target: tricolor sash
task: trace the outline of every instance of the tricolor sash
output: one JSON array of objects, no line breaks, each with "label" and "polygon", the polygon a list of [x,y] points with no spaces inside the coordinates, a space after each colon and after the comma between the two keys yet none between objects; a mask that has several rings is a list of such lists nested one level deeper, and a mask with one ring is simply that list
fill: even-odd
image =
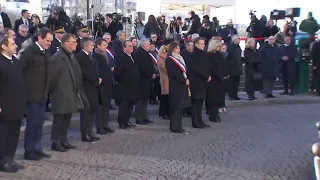
[{"label": "tricolor sash", "polygon": [[106,51],[108,54],[109,55],[114,59],[114,56],[109,49],[106,49]]},{"label": "tricolor sash", "polygon": [[157,48],[156,47],[156,52],[159,53],[159,49]]},{"label": "tricolor sash", "polygon": [[157,65],[157,60],[155,56],[151,53],[148,54],[151,56],[151,57],[155,65]]},{"label": "tricolor sash", "polygon": [[[186,64],[183,62],[177,59],[172,56],[169,56],[170,59],[173,60],[174,63],[180,68],[183,73],[183,75],[185,78],[186,80],[187,78]],[[188,96],[191,97],[190,85],[189,87],[188,85]]]}]

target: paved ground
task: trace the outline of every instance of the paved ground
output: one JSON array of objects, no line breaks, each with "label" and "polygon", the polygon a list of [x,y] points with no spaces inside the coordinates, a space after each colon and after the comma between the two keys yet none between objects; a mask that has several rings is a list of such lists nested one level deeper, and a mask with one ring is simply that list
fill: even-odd
[{"label": "paved ground", "polygon": [[[92,144],[87,144],[79,141],[80,136],[78,129],[72,129],[70,133],[70,141],[78,146],[76,150],[65,153],[53,153],[51,159],[34,162],[22,161],[22,142],[17,155],[17,162],[26,165],[26,169],[21,171],[16,175],[0,173],[1,180],[105,180],[183,180],[309,180],[313,179],[312,155],[310,151],[312,144],[318,141],[315,122],[319,120],[319,113],[320,105],[315,104],[311,105],[283,105],[264,107],[257,107],[229,108],[229,113],[223,115],[224,123],[220,124],[211,123],[212,127],[204,130],[192,129],[190,119],[184,119],[184,125],[191,134],[187,135],[174,134],[169,132],[168,127],[169,121],[160,119],[154,115],[150,116],[156,121],[156,125],[140,126],[131,131],[117,130],[115,135],[102,137],[102,141]],[[50,147],[49,137],[47,134],[44,138],[45,146]]]}]

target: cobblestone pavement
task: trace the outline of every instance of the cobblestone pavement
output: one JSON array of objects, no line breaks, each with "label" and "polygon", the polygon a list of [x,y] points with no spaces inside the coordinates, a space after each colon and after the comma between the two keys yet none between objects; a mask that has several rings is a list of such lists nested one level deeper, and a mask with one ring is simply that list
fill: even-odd
[{"label": "cobblestone pavement", "polygon": [[[22,160],[22,141],[17,152],[17,162],[26,165],[25,169],[16,174],[10,174],[0,173],[0,180],[22,180],[26,179],[35,180],[168,180],[305,180],[314,179],[311,148],[312,144],[318,141],[315,123],[319,118],[320,105],[314,104],[312,105],[284,105],[265,107],[246,107],[235,109],[229,109],[229,113],[222,115],[224,123],[218,124],[210,123],[212,127],[202,130],[190,128],[191,124],[190,119],[183,119],[185,129],[191,132],[190,136],[170,133],[168,129],[169,121],[160,119],[155,116],[149,116],[155,120],[155,125],[139,126],[131,131],[117,130],[115,134],[102,137],[100,141],[93,144],[87,144],[79,141],[80,135],[78,129],[70,130],[70,141],[79,148],[66,153],[53,153],[52,158],[36,162]],[[50,136],[46,135],[43,140],[46,147],[50,147]]]}]

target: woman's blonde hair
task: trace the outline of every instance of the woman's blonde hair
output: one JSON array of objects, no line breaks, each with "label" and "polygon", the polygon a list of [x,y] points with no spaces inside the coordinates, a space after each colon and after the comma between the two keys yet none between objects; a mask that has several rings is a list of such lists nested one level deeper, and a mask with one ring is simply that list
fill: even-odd
[{"label": "woman's blonde hair", "polygon": [[157,59],[159,59],[160,54],[164,53],[167,54],[168,48],[168,46],[164,45],[162,45],[159,50],[159,52],[157,56]]},{"label": "woman's blonde hair", "polygon": [[216,52],[218,47],[220,47],[221,49],[222,45],[221,41],[217,40],[214,40],[214,39],[210,41],[208,47],[207,52]]},{"label": "woman's blonde hair", "polygon": [[250,43],[254,42],[256,40],[253,38],[249,38],[246,43],[245,48],[250,48]]}]

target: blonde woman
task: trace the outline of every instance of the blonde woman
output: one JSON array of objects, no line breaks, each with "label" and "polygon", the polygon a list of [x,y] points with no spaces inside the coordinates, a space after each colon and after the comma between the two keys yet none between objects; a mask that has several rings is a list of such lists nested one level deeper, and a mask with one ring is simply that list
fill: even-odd
[{"label": "blonde woman", "polygon": [[221,52],[222,44],[219,40],[211,40],[209,43],[208,47],[208,51],[209,59],[208,65],[210,69],[210,75],[212,78],[210,82],[208,83],[207,94],[207,102],[208,108],[209,120],[213,122],[222,122],[222,121],[219,115],[219,109],[225,107],[225,90],[223,82],[228,76],[225,72],[223,66],[224,68],[224,63],[225,61]]},{"label": "blonde woman", "polygon": [[169,81],[167,71],[165,66],[165,62],[167,57],[167,54],[168,46],[161,46],[161,47],[157,56],[157,60],[160,77],[161,94],[160,99],[159,113],[159,117],[161,117],[164,119],[169,119],[169,113],[170,113],[168,96],[169,94]]},{"label": "blonde woman", "polygon": [[258,52],[256,48],[256,43],[254,38],[250,38],[246,43],[246,47],[244,51],[245,67],[245,89],[248,95],[248,100],[252,100],[257,99],[254,95],[254,92],[262,89],[262,83],[261,64],[261,60]]}]

